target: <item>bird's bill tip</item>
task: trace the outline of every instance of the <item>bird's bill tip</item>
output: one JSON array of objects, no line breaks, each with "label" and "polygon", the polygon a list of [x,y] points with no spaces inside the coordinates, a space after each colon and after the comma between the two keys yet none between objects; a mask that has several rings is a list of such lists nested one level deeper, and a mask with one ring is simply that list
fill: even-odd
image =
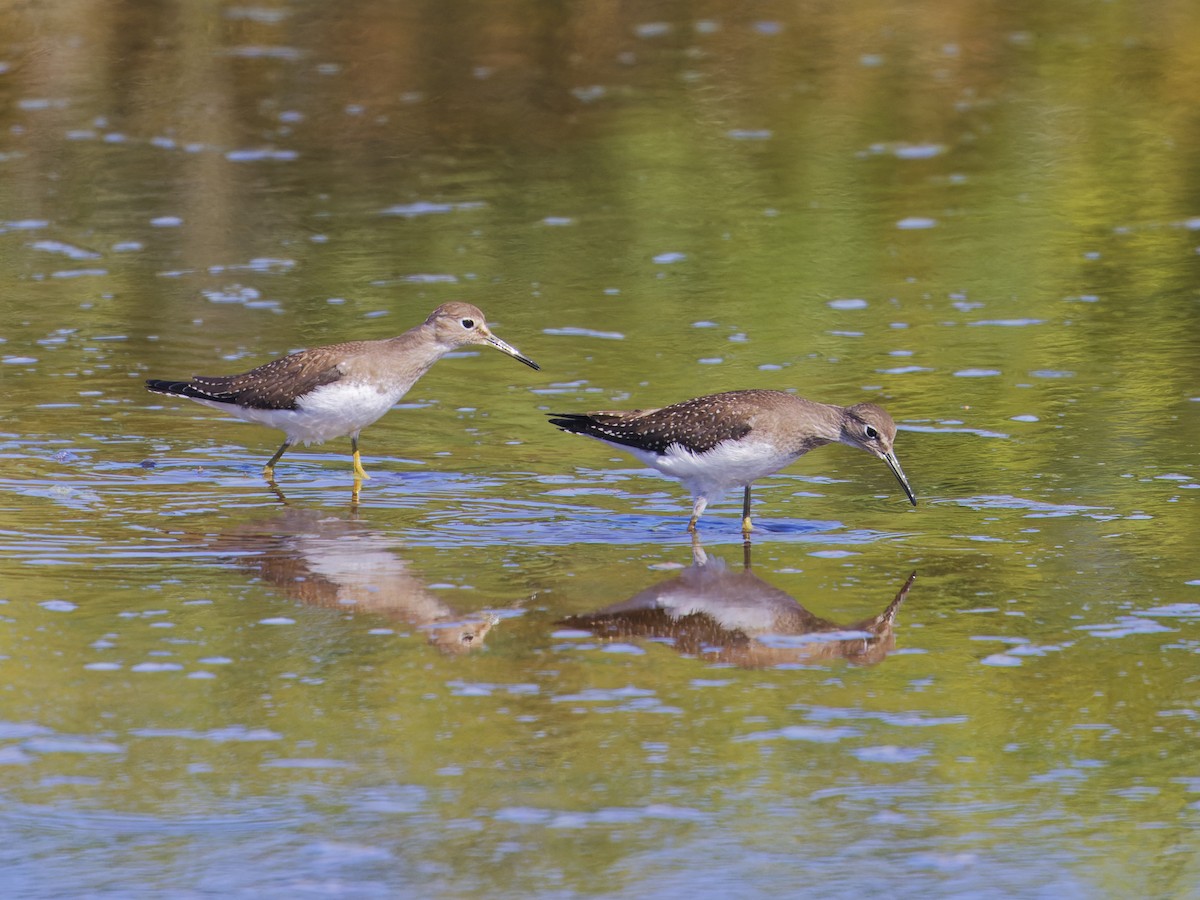
[{"label": "bird's bill tip", "polygon": [[504,353],[535,370],[540,370],[540,366],[535,362],[521,353],[514,347],[494,335],[489,333],[486,338],[487,343]]},{"label": "bird's bill tip", "polygon": [[887,453],[882,457],[900,484],[910,502],[914,507],[917,506],[917,499],[894,453]]}]

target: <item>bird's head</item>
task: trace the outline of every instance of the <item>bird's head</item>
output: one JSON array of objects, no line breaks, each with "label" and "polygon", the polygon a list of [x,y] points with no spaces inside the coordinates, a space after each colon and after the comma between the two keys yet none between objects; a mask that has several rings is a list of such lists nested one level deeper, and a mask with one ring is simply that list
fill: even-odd
[{"label": "bird's head", "polygon": [[916,497],[897,459],[893,447],[897,429],[894,420],[883,408],[871,403],[861,403],[846,409],[840,429],[839,441],[859,448],[884,461],[900,483],[912,505],[917,505]]},{"label": "bird's head", "polygon": [[481,311],[473,305],[465,302],[450,302],[440,306],[431,313],[425,324],[433,329],[438,343],[449,349],[471,344],[485,344],[493,347],[536,370],[540,368],[535,362],[522,354],[515,348],[494,335],[490,330]]}]

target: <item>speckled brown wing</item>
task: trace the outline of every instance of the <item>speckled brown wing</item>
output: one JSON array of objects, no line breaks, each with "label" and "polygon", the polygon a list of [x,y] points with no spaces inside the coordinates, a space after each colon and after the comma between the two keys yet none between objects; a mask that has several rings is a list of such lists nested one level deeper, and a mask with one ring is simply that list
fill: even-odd
[{"label": "speckled brown wing", "polygon": [[777,392],[749,390],[730,392],[691,399],[660,409],[578,414],[551,414],[550,422],[565,431],[595,437],[612,443],[658,453],[664,452],[669,445],[677,444],[695,453],[706,452],[723,441],[741,439],[752,431],[752,419],[755,414],[790,398]]},{"label": "speckled brown wing", "polygon": [[349,342],[306,350],[280,358],[244,373],[230,376],[196,376],[185,382],[147,380],[146,386],[151,392],[232,404],[255,409],[295,409],[297,399],[319,387],[336,382],[345,374],[338,364],[358,349],[361,342]]}]

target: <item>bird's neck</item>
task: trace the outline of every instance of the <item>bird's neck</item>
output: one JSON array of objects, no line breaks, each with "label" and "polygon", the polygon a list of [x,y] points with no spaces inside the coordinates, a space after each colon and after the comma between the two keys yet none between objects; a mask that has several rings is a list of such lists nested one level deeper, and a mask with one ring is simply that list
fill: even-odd
[{"label": "bird's neck", "polygon": [[455,348],[437,341],[433,327],[427,323],[423,323],[400,335],[385,341],[389,346],[388,358],[408,365],[418,366],[423,373],[443,356]]},{"label": "bird's neck", "polygon": [[798,445],[795,449],[797,453],[802,454],[829,443],[838,442],[842,437],[843,407],[815,402],[796,397],[798,403],[802,405],[802,420],[805,426],[798,438]]},{"label": "bird's neck", "polygon": [[366,377],[387,391],[405,391],[444,355],[452,349],[435,339],[431,329],[422,324],[396,337],[381,341],[383,353],[372,353],[355,364],[355,374]]}]

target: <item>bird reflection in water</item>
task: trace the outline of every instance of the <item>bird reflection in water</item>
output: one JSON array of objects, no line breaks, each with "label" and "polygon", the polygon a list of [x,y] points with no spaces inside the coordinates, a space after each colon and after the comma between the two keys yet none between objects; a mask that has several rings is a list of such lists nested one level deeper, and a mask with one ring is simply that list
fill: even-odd
[{"label": "bird reflection in water", "polygon": [[458,613],[409,571],[407,562],[394,554],[391,543],[359,522],[289,507],[278,517],[239,528],[221,535],[216,545],[220,551],[235,556],[238,566],[255,573],[296,601],[309,605],[380,616],[422,630],[433,645],[448,653],[465,653],[479,648],[500,617],[490,613]]},{"label": "bird reflection in water", "polygon": [[742,570],[729,569],[722,559],[709,558],[699,543],[693,543],[693,563],[676,576],[649,587],[629,599],[591,613],[566,618],[559,624],[585,629],[604,639],[666,639],[679,653],[750,669],[842,659],[857,665],[872,665],[884,659],[895,647],[894,626],[897,613],[917,577],[914,571],[881,614],[849,625],[839,625],[814,615],[783,591],[766,582],[750,571],[750,544],[746,544]]}]

